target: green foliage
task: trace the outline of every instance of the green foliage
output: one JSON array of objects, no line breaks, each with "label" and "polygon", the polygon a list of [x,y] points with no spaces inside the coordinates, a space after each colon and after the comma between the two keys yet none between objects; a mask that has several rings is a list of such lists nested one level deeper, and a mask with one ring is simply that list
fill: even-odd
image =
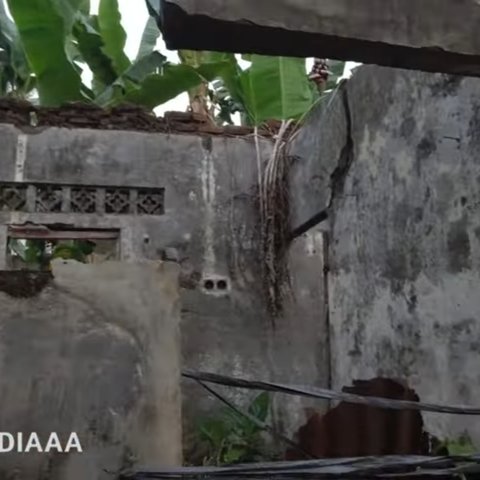
[{"label": "green foliage", "polygon": [[246,70],[242,70],[233,54],[215,54],[224,59],[226,65],[220,72],[221,79],[214,82],[213,87],[210,92],[211,99],[219,108],[219,121],[231,123],[231,115],[237,112],[241,113],[245,124],[258,125],[267,120],[274,119],[278,120],[301,119],[316,103],[321,95],[328,95],[336,85],[339,78],[344,74],[345,62],[335,61],[330,64],[331,75],[324,91],[320,93],[312,82],[307,81],[305,59],[286,57],[271,57],[256,55],[243,55],[251,64]]},{"label": "green foliage", "polygon": [[38,239],[20,240],[14,239],[10,239],[8,246],[9,251],[11,255],[19,257],[26,269],[39,270],[48,270],[50,267],[50,262],[54,259],[72,259],[84,263],[87,261],[87,256],[94,252],[94,244],[89,241],[74,240],[66,241],[49,241]]},{"label": "green foliage", "polygon": [[[261,434],[262,430],[255,422],[243,416],[231,409],[227,409],[221,411],[218,415],[208,418],[201,423],[199,430],[201,441],[207,444],[208,450],[204,463],[211,465],[221,465],[256,461],[265,457],[266,451]],[[270,410],[270,399],[267,392],[262,392],[249,404],[248,413],[262,423],[266,421]]]},{"label": "green foliage", "polygon": [[252,66],[240,74],[240,83],[242,90],[242,94],[246,111],[252,124],[257,125],[268,119],[276,119],[281,120],[293,118],[299,118],[312,106],[314,99],[306,74],[305,59],[281,57],[269,57],[257,55],[251,55]]},{"label": "green foliage", "polygon": [[61,258],[62,259],[71,259],[75,260],[79,262],[86,263],[87,256],[94,252],[94,246],[91,242],[85,241],[74,240],[67,243],[60,243],[55,245],[51,255],[50,260]]},{"label": "green foliage", "polygon": [[197,68],[182,64],[176,65],[165,62],[159,74],[151,74],[145,77],[143,81],[138,83],[125,95],[125,99],[132,103],[143,105],[149,108],[153,108],[171,99],[184,92],[186,92],[204,82],[213,80],[222,68],[222,63],[208,63],[201,65]]},{"label": "green foliage", "polygon": [[460,455],[472,455],[478,452],[477,451],[470,437],[466,432],[455,439],[447,439],[439,444],[436,450],[445,449],[448,451],[448,455],[453,455],[451,456]]},{"label": "green foliage", "polygon": [[30,66],[36,78],[38,91],[43,105],[57,105],[69,101],[82,99],[80,75],[66,53],[66,45],[68,29],[72,21],[70,15],[73,5],[66,0],[8,0],[8,4],[15,21]]},{"label": "green foliage", "polygon": [[8,16],[3,1],[0,1],[0,95],[4,96],[8,94],[24,97],[34,88],[35,82],[23,50],[17,28],[13,21]]},{"label": "green foliage", "polygon": [[[19,44],[21,53],[25,52],[28,63],[24,62],[26,68],[22,78],[30,79],[30,68],[35,77],[41,105],[60,105],[69,101],[84,100],[110,106],[127,101],[153,108],[185,91],[216,77],[224,64],[209,62],[198,66],[174,65],[168,63],[164,56],[154,50],[159,31],[153,18],[146,25],[137,57],[132,64],[124,52],[126,35],[123,29],[117,0],[101,0],[98,16],[89,15],[89,0],[7,0],[16,24],[9,20],[5,12],[0,10],[1,27],[0,46],[5,51],[4,43],[9,45],[8,55],[3,59],[9,67],[9,75],[16,78],[17,72],[12,71],[14,46]],[[82,83],[80,64],[87,64],[93,73],[93,92]],[[15,44],[14,37],[18,28],[18,40]]]},{"label": "green foliage", "polygon": [[97,17],[93,16],[89,18],[85,16],[81,16],[74,25],[72,33],[76,41],[79,52],[83,60],[89,67],[93,74],[93,79],[94,91],[98,92],[114,82],[118,78],[112,60],[103,52],[103,41],[97,27]]},{"label": "green foliage", "polygon": [[130,66],[130,62],[124,51],[126,40],[126,34],[122,26],[120,13],[117,0],[100,0],[98,19],[99,32],[103,41],[103,50],[107,56],[111,59],[114,67],[119,76]]},{"label": "green foliage", "polygon": [[[252,64],[242,71],[234,54],[183,50],[179,52],[181,64],[171,64],[155,47],[159,34],[157,25],[159,6],[158,0],[147,0],[147,6],[152,17],[147,21],[136,58],[131,62],[125,53],[126,34],[122,26],[118,0],[100,0],[98,15],[90,15],[90,0],[7,0],[14,22],[9,19],[0,0],[0,94],[15,92],[23,96],[36,87],[41,104],[57,106],[70,101],[84,100],[104,106],[112,106],[125,102],[135,103],[152,109],[184,92],[188,92],[191,99],[209,100],[217,109],[219,122],[232,123],[232,113],[240,112],[244,123],[258,125],[269,119],[300,119],[315,103],[319,94],[308,80],[304,59],[253,55],[243,55]],[[333,62],[332,67],[333,74],[327,89],[334,85],[338,74],[343,73],[344,62]],[[82,69],[86,64],[93,73],[92,88],[82,83]],[[209,91],[206,87],[214,81]]]},{"label": "green foliage", "polygon": [[233,98],[230,92],[221,80],[215,80],[212,84],[212,88],[210,88],[208,93],[210,101],[217,107],[218,111],[216,118],[217,122],[221,124],[228,124],[232,125],[233,123],[232,115],[238,112],[243,116],[245,115],[243,104]]},{"label": "green foliage", "polygon": [[142,36],[139,48],[136,59],[140,59],[145,56],[148,55],[154,51],[158,39],[160,35],[160,31],[157,26],[155,19],[153,17],[149,17],[145,26]]},{"label": "green foliage", "polygon": [[29,240],[23,241],[15,239],[10,239],[8,247],[11,254],[20,258],[26,266],[32,267],[34,269],[43,269],[46,263],[45,242],[41,240]]}]

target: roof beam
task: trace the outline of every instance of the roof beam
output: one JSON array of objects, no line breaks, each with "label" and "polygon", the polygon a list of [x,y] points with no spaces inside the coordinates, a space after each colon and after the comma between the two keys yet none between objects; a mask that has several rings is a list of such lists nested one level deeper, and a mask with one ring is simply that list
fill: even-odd
[{"label": "roof beam", "polygon": [[188,49],[305,57],[317,57],[348,60],[393,67],[476,76],[480,76],[480,2],[475,0],[232,0],[161,0],[160,23],[168,49]]}]

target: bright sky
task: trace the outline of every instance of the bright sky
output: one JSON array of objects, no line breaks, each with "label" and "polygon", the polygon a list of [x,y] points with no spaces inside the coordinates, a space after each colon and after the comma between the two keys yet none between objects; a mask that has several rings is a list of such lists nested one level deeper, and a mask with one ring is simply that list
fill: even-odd
[{"label": "bright sky", "polygon": [[[148,18],[148,12],[144,1],[118,0],[120,10],[122,17],[122,24],[127,34],[127,41],[125,49],[126,53],[129,58],[135,58],[137,53],[144,28]],[[166,111],[185,111],[188,106],[188,95],[185,93],[155,109],[156,115],[161,115]],[[171,61],[175,63],[179,62],[177,52],[168,51],[163,41],[160,37],[156,48]],[[95,14],[98,10],[99,0],[91,0],[91,12]]]}]

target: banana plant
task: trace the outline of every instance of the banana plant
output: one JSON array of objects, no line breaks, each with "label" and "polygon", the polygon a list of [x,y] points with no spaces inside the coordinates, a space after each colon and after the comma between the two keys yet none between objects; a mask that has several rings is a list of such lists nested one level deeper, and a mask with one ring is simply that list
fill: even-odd
[{"label": "banana plant", "polygon": [[[135,103],[153,109],[184,92],[189,93],[193,110],[208,113],[212,102],[219,109],[220,122],[231,121],[231,114],[237,111],[241,113],[243,124],[258,125],[267,120],[299,119],[313,106],[319,96],[306,77],[305,59],[253,55],[243,56],[251,62],[247,69],[241,69],[234,54],[207,52],[180,51],[181,64],[171,64],[155,47],[160,33],[157,24],[159,19],[151,16],[146,23],[139,50],[135,59],[130,60],[124,52],[126,34],[121,23],[118,0],[100,0],[97,15],[90,15],[90,0],[7,0],[14,22],[9,19],[0,0],[0,93],[16,92],[24,96],[34,88],[38,91],[40,104],[54,106],[73,101],[88,101],[104,106],[113,106],[123,102]],[[82,70],[86,65],[93,74],[92,85],[85,85],[82,80]],[[158,17],[159,0],[147,0],[149,12]]]},{"label": "banana plant", "polygon": [[[209,91],[209,83],[206,79],[205,81],[194,87],[188,90],[190,107],[193,112],[208,116],[210,115],[209,100],[208,89]],[[203,51],[179,50],[178,53],[180,60],[182,64],[196,68],[198,68],[208,60],[208,52]]]},{"label": "banana plant", "polygon": [[330,93],[343,73],[345,62],[332,62],[331,74],[324,92],[319,92],[309,80],[306,74],[306,59],[287,57],[275,57],[256,55],[243,56],[251,65],[245,70],[241,69],[234,55],[220,54],[211,54],[221,56],[224,60],[229,62],[229,67],[222,70],[220,79],[214,82],[210,95],[218,105],[220,111],[219,116],[221,121],[231,123],[231,117],[232,113],[240,112],[243,124],[258,125],[270,119],[282,120],[302,118],[316,103],[322,96]]},{"label": "banana plant", "polygon": [[16,25],[7,14],[3,1],[0,1],[0,95],[3,96],[9,95],[22,97],[26,97],[35,87],[35,78],[32,74],[30,67],[25,56]]},{"label": "banana plant", "polygon": [[[154,50],[159,31],[153,19],[147,22],[137,58],[131,61],[124,53],[126,35],[121,23],[118,0],[100,0],[98,15],[90,15],[89,0],[7,0],[29,66],[34,75],[41,104],[54,106],[73,101],[91,101],[106,107],[127,101],[140,104],[152,109],[183,92],[216,78],[223,63],[210,63],[198,66],[169,64],[163,55]],[[87,64],[93,74],[93,84],[91,88],[82,83],[82,64]]]},{"label": "banana plant", "polygon": [[246,110],[251,123],[257,124],[270,119],[279,119],[279,120],[299,118],[313,106],[314,98],[306,73],[305,59],[285,57],[272,57],[256,55],[252,55],[250,67],[242,73],[239,79],[244,98]]},{"label": "banana plant", "polygon": [[70,39],[75,14],[79,7],[79,0],[8,0],[8,5],[15,21],[29,64],[36,78],[38,91],[41,103],[48,105],[60,104],[68,101],[79,100],[83,99],[81,76],[72,59],[67,56],[67,43]]}]

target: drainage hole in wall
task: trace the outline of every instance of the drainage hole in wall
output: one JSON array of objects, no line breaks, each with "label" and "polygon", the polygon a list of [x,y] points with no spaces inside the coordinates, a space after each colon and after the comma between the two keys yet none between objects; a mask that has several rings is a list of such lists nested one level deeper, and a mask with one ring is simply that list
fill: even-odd
[{"label": "drainage hole in wall", "polygon": [[214,289],[215,285],[213,281],[214,280],[206,280],[205,279],[204,286],[205,289],[210,291]]},{"label": "drainage hole in wall", "polygon": [[221,276],[217,275],[213,275],[204,278],[201,284],[204,293],[219,296],[223,296],[229,293],[230,287],[230,282],[228,278]]}]

